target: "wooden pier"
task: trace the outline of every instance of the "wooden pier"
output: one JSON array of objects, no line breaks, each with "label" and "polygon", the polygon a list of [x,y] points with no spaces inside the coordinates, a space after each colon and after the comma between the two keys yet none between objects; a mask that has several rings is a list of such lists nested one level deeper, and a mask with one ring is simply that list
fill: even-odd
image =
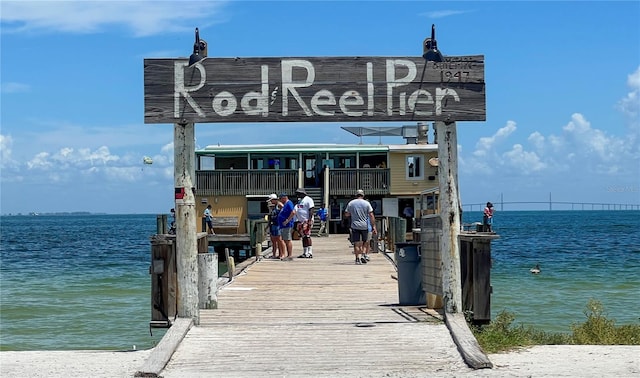
[{"label": "wooden pier", "polygon": [[[183,338],[180,334],[174,351],[165,351],[171,359],[158,374],[166,378],[192,376],[257,377],[264,376],[341,376],[394,377],[468,374],[474,371],[465,364],[440,313],[422,306],[398,306],[397,273],[390,257],[382,253],[375,253],[368,264],[356,265],[346,235],[333,235],[326,238],[314,238],[314,259],[295,258],[291,261],[269,260],[270,250],[265,251],[266,257],[248,266],[232,282],[219,289],[217,310],[200,310],[200,325],[191,327]],[[294,241],[294,256],[300,255],[300,242]],[[163,358],[153,357],[157,364]]]}]

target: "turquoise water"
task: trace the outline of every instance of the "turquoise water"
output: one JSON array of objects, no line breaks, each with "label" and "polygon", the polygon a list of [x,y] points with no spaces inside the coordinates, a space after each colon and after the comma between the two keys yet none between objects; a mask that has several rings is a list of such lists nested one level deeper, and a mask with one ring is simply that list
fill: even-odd
[{"label": "turquoise water", "polygon": [[83,216],[2,216],[0,226],[1,234],[0,266],[0,350],[104,349],[127,350],[134,348],[143,349],[151,347],[159,341],[165,330],[154,329],[151,337],[148,324],[150,320],[150,246],[149,237],[156,232],[156,215],[87,215]]},{"label": "turquoise water", "polygon": [[[0,350],[107,349],[121,350],[150,348],[160,340],[165,330],[155,328],[151,337],[148,326],[150,317],[149,237],[155,233],[156,215],[79,215],[65,216],[0,217]],[[640,315],[640,211],[559,211],[499,212],[495,215],[494,228],[501,237],[492,244],[492,316],[505,309],[516,314],[516,321],[550,331],[568,332],[571,323],[584,321],[584,309],[590,297],[601,301],[611,317],[619,324],[638,324]],[[464,223],[481,220],[481,212],[468,212],[463,215]],[[531,275],[528,269],[540,262],[542,275]]]},{"label": "turquoise water", "polygon": [[[588,299],[596,299],[603,304],[608,317],[615,319],[617,324],[640,324],[640,211],[516,211],[512,212],[496,212],[494,220],[494,230],[501,238],[492,243],[492,264],[491,277],[493,291],[491,304],[493,317],[503,309],[516,314],[516,322],[555,332],[570,332],[570,324],[582,322],[586,319],[584,313]],[[474,222],[482,219],[481,212],[470,212],[463,215],[463,222]],[[539,262],[542,271],[540,275],[532,275],[528,270]]]}]

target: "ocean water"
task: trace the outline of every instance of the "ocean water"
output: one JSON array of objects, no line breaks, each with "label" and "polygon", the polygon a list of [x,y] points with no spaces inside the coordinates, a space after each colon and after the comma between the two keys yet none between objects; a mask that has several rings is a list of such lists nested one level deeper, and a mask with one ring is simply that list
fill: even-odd
[{"label": "ocean water", "polygon": [[[145,349],[154,346],[164,334],[164,329],[149,330],[150,309],[150,236],[155,233],[156,215],[78,215],[74,216],[4,216],[0,218],[0,350],[109,349],[114,350]],[[501,236],[492,245],[492,317],[504,309],[514,313],[518,322],[549,331],[569,332],[571,323],[584,321],[584,308],[591,297],[602,302],[609,316],[619,324],[638,324],[640,315],[640,211],[496,211],[493,229]],[[481,220],[481,212],[465,212],[462,220],[469,223]],[[538,262],[543,272],[534,276],[528,271]]]},{"label": "ocean water", "polygon": [[[493,229],[501,238],[492,242],[492,261],[491,280],[493,291],[491,299],[492,319],[502,310],[515,313],[515,322],[554,332],[570,332],[571,324],[584,322],[586,306],[590,298],[602,302],[608,317],[615,320],[617,324],[640,324],[640,211],[568,211],[523,211],[495,212]],[[463,223],[481,221],[482,212],[463,213]],[[536,264],[540,264],[541,274],[535,275],[528,271]]]},{"label": "ocean water", "polygon": [[108,349],[115,350],[146,349],[158,343],[164,333],[165,329],[154,329],[151,337],[149,325],[151,315],[150,300],[151,285],[149,272],[150,258],[150,236],[156,232],[156,215],[79,215],[75,216],[4,216],[0,218],[0,350]]}]

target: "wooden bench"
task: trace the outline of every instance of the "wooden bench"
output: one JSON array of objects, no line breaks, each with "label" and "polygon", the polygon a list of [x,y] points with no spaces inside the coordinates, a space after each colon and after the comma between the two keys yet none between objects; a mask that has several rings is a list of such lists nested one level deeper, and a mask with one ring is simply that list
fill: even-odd
[{"label": "wooden bench", "polygon": [[237,235],[240,221],[240,217],[234,216],[212,216],[212,220],[214,232],[217,229],[233,229],[235,234]]}]

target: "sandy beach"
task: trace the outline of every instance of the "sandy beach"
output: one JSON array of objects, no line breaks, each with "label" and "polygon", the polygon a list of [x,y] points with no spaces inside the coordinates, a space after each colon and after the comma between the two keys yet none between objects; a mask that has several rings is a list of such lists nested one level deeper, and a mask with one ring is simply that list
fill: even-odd
[{"label": "sandy beach", "polygon": [[11,377],[29,378],[60,377],[84,377],[101,378],[132,377],[138,369],[150,355],[153,350],[121,351],[90,351],[72,350],[68,351],[8,351],[0,352],[0,376],[4,378]]},{"label": "sandy beach", "polygon": [[[486,377],[604,377],[608,376],[623,377],[640,377],[640,346],[537,346],[517,351],[488,355],[494,365],[494,369],[470,370],[461,376]],[[152,350],[142,350],[123,352],[99,351],[15,351],[0,352],[0,375],[4,378],[21,377],[92,377],[97,378],[132,377],[150,355]],[[443,377],[453,373],[441,372]],[[455,375],[461,377],[460,370]]]}]

